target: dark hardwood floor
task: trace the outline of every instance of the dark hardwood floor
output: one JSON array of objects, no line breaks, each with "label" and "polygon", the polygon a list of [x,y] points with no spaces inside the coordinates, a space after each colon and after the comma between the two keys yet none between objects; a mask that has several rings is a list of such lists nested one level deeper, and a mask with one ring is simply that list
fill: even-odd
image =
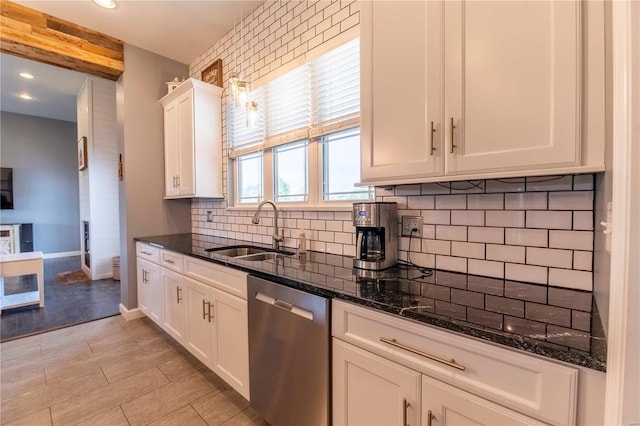
[{"label": "dark hardwood floor", "polygon": [[[80,270],[80,256],[62,258],[44,259],[45,305],[42,309],[37,305],[4,310],[0,318],[0,341],[6,341],[25,336],[111,316],[119,314],[120,292],[120,282],[108,279],[69,284],[59,284],[54,277],[60,272]],[[24,291],[37,290],[35,277],[26,277],[18,278],[8,278],[5,283],[5,294],[11,294]]]}]

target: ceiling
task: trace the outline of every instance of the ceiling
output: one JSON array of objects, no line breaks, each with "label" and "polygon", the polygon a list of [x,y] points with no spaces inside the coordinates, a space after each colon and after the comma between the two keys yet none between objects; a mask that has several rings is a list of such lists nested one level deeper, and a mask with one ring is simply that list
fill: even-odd
[{"label": "ceiling", "polygon": [[[117,9],[109,10],[98,7],[90,0],[68,0],[64,1],[48,0],[13,0],[14,2],[117,38],[127,43],[188,65],[232,29],[235,21],[240,21],[240,15],[247,16],[264,1],[234,0],[202,0],[198,1],[182,0],[165,1],[147,0],[119,0]],[[76,121],[76,96],[85,78],[83,74],[1,53],[0,58],[0,110],[67,121]],[[17,75],[26,70],[35,76],[34,80],[25,80]],[[34,98],[28,102],[18,97],[22,92],[27,92]]]}]

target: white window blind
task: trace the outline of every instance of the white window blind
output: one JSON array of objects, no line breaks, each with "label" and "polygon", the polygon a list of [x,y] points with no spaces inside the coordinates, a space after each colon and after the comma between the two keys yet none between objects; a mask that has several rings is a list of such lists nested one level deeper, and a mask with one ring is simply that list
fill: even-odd
[{"label": "white window blind", "polygon": [[265,108],[267,112],[267,146],[274,146],[308,137],[308,130],[311,124],[312,112],[312,103],[310,81],[310,68],[307,64],[293,70],[282,76],[266,84]]},{"label": "white window blind", "polygon": [[259,107],[257,112],[258,116],[255,125],[248,125],[247,109],[245,105],[237,105],[233,102],[227,102],[227,138],[230,158],[235,158],[240,155],[262,149],[262,145],[264,144],[265,130],[264,88],[253,89],[252,95],[249,99],[257,101]]},{"label": "white window blind", "polygon": [[316,136],[347,128],[359,126],[360,98],[360,58],[359,39],[355,39],[319,57],[313,61],[311,70],[312,86],[316,97],[315,101],[313,130],[310,135]]}]

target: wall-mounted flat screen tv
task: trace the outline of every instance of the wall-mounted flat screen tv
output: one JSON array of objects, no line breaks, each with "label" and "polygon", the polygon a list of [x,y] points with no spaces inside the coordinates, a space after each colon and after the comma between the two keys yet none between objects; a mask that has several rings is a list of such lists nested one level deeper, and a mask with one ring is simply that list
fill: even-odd
[{"label": "wall-mounted flat screen tv", "polygon": [[0,181],[1,209],[13,209],[13,169],[11,168],[2,167],[0,170]]}]

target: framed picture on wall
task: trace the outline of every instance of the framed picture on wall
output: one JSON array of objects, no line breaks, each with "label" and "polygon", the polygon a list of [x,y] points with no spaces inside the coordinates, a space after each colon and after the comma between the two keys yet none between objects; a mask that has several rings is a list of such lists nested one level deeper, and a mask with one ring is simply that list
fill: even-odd
[{"label": "framed picture on wall", "polygon": [[210,65],[202,71],[201,76],[201,80],[207,83],[216,85],[219,87],[223,87],[222,76],[222,59],[217,59]]},{"label": "framed picture on wall", "polygon": [[78,170],[81,171],[87,168],[87,137],[82,136],[78,141]]}]

